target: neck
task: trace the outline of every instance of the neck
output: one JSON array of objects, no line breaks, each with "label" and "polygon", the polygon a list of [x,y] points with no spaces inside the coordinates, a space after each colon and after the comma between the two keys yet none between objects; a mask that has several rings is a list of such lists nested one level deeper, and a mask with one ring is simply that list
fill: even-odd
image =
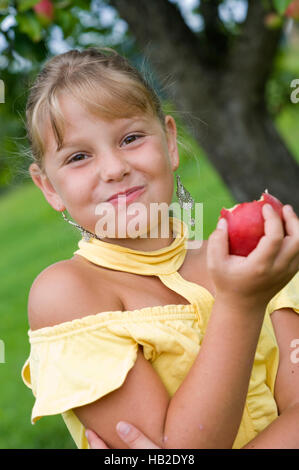
[{"label": "neck", "polygon": [[[128,248],[133,250],[149,252],[158,250],[166,247],[170,245],[174,242],[175,237],[172,232],[170,225],[169,228],[169,237],[163,237],[159,236],[155,238],[151,238],[148,233],[146,238],[137,237],[135,238],[101,238],[101,241],[112,244],[117,245]],[[161,234],[160,226],[159,225],[158,234]]]}]

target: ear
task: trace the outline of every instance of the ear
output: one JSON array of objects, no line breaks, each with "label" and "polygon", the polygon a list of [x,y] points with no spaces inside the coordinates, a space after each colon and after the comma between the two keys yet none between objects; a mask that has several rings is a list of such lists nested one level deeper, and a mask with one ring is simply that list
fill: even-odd
[{"label": "ear", "polygon": [[36,163],[32,163],[29,167],[29,171],[32,179],[35,185],[43,192],[44,196],[50,205],[57,211],[61,211],[66,210],[62,200],[58,194],[50,181],[48,177],[40,168]]},{"label": "ear", "polygon": [[173,117],[169,115],[168,114],[165,118],[165,125],[166,129],[167,137],[168,152],[172,168],[173,172],[174,171],[178,168],[179,164],[179,155],[177,143],[177,130],[175,121]]}]

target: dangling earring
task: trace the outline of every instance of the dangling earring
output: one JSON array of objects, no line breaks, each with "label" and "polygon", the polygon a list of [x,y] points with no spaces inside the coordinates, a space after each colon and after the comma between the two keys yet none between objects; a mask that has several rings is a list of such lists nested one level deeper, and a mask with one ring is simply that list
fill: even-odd
[{"label": "dangling earring", "polygon": [[[194,206],[195,202],[191,195],[188,191],[183,185],[182,183],[179,175],[176,175],[176,179],[177,185],[176,194],[181,208],[189,212],[190,210],[190,214],[191,216],[191,211]],[[195,226],[195,221],[192,217],[190,221],[191,226]]]},{"label": "dangling earring", "polygon": [[65,221],[66,221],[73,225],[79,229],[84,240],[88,242],[92,237],[97,239],[100,240],[100,238],[96,236],[96,235],[85,229],[81,226],[74,222],[73,222],[67,218],[63,211],[62,210],[62,215]]}]

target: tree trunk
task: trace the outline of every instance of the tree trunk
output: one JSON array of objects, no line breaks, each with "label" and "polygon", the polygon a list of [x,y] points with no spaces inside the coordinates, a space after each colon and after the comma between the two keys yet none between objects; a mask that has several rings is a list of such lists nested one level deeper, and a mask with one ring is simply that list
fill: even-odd
[{"label": "tree trunk", "polygon": [[261,108],[249,108],[243,110],[236,106],[228,99],[227,106],[222,108],[221,116],[216,112],[209,120],[208,130],[201,126],[195,128],[197,140],[208,155],[210,160],[232,192],[237,201],[241,202],[259,199],[262,193],[266,189],[285,204],[291,203],[298,214],[299,212],[298,186],[299,178],[299,167],[282,140],[266,110]]},{"label": "tree trunk", "polygon": [[[212,19],[215,15],[216,0],[206,1],[202,13],[208,27],[209,34],[205,36],[193,33],[185,23],[177,7],[166,0],[109,0],[117,8],[121,17],[126,20],[142,51],[149,60],[161,83],[168,79],[173,82],[170,97],[179,113],[194,116],[198,121],[190,130],[239,203],[259,198],[262,192],[266,189],[285,203],[291,203],[299,214],[299,197],[298,193],[299,167],[291,153],[287,149],[266,109],[265,100],[265,86],[271,70],[281,35],[281,30],[268,30],[264,24],[265,10],[261,1],[249,0],[247,17],[240,34],[227,40],[228,33],[224,34],[219,17],[215,18],[214,29]],[[141,21],[141,12],[146,21]]]}]

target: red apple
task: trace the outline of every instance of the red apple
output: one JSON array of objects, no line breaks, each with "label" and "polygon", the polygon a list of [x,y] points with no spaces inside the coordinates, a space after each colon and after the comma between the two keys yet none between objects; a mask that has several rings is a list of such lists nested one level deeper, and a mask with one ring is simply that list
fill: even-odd
[{"label": "red apple", "polygon": [[265,203],[269,203],[280,216],[283,222],[282,208],[283,204],[266,190],[258,201],[255,200],[251,202],[240,203],[229,209],[222,208],[220,213],[222,217],[226,219],[228,224],[229,250],[230,254],[242,256],[247,256],[257,245],[260,239],[264,234],[264,218],[262,212],[262,207]]},{"label": "red apple", "polygon": [[49,21],[52,21],[54,17],[54,8],[52,3],[51,0],[41,0],[40,2],[36,4],[33,8],[37,15],[43,17]]}]

